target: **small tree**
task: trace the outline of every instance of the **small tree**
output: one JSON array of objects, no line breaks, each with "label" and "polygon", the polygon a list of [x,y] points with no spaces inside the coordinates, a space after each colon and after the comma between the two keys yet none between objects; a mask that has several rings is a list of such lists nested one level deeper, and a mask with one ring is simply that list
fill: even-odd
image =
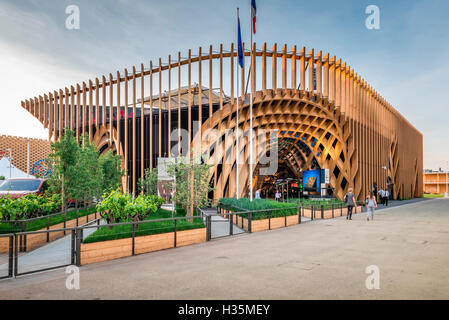
[{"label": "small tree", "polygon": [[94,144],[90,143],[86,135],[83,139],[83,147],[79,151],[77,161],[72,171],[76,172],[76,178],[71,188],[74,198],[80,200],[92,199],[94,197],[99,197],[103,191],[102,187],[104,182],[103,179],[104,175],[99,160],[99,152]]},{"label": "small tree", "polygon": [[146,194],[157,195],[158,192],[157,188],[158,176],[157,170],[155,170],[145,169],[144,175],[144,179],[140,178],[138,182],[139,190],[139,192],[142,192]]},{"label": "small tree", "polygon": [[0,176],[0,181],[6,180],[5,179],[5,177],[4,176]]},{"label": "small tree", "polygon": [[110,149],[106,154],[100,155],[99,159],[103,174],[102,193],[109,192],[115,190],[119,187],[121,183],[121,179],[124,174],[124,170],[121,169],[121,160],[120,156],[113,154]]},{"label": "small tree", "polygon": [[209,192],[213,190],[209,183],[209,170],[211,166],[206,164],[201,157],[196,157],[192,159],[184,157],[176,158],[176,163],[168,165],[167,171],[170,175],[175,176],[175,181],[172,187],[175,191],[174,197],[174,201],[182,207],[186,212],[188,216],[192,216],[193,212],[192,208],[210,206],[210,200],[208,197]]},{"label": "small tree", "polygon": [[60,193],[61,195],[63,211],[65,211],[65,205],[70,192],[66,192],[66,185],[72,185],[76,177],[76,173],[71,169],[75,166],[80,148],[76,139],[73,134],[73,131],[68,128],[66,128],[64,133],[59,140],[51,144],[52,152],[49,157],[53,164],[52,173],[48,180],[49,180],[49,191],[55,193]]}]

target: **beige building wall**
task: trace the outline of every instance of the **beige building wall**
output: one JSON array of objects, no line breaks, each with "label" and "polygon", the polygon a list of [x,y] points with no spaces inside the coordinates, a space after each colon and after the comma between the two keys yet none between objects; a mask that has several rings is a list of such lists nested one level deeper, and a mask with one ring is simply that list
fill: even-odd
[{"label": "beige building wall", "polygon": [[448,191],[449,187],[448,184],[449,174],[445,172],[434,172],[430,173],[426,172],[424,174],[424,193],[433,194],[443,194]]}]

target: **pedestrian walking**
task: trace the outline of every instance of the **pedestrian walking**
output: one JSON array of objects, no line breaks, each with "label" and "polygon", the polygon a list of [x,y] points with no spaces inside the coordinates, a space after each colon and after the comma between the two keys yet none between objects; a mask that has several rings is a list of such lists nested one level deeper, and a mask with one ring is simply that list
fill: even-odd
[{"label": "pedestrian walking", "polygon": [[352,220],[352,215],[353,209],[355,205],[355,197],[353,193],[353,189],[349,187],[348,192],[347,194],[346,194],[344,199],[347,206],[347,215],[346,219],[348,220]]},{"label": "pedestrian walking", "polygon": [[384,201],[384,205],[387,206],[388,206],[388,202],[389,198],[390,195],[388,190],[385,190],[384,193],[384,198],[385,196]]},{"label": "pedestrian walking", "polygon": [[375,197],[373,192],[371,191],[370,190],[369,194],[366,199],[366,204],[367,210],[366,215],[367,213],[367,221],[375,219],[374,218],[374,212],[377,207],[376,197]]},{"label": "pedestrian walking", "polygon": [[257,189],[255,193],[255,199],[261,199],[261,189]]},{"label": "pedestrian walking", "polygon": [[380,189],[378,192],[379,197],[381,204],[384,204],[385,191],[381,188]]}]

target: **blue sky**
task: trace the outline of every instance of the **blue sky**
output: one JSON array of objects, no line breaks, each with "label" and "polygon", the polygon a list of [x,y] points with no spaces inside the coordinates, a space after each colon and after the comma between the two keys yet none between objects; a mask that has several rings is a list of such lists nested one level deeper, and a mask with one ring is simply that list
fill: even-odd
[{"label": "blue sky", "polygon": [[[180,52],[186,55],[188,47],[194,49],[222,43],[227,47],[235,40],[235,9],[240,6],[243,37],[249,40],[249,0],[210,1],[196,0],[184,1],[102,0],[90,1],[38,0],[2,1],[0,7],[0,67],[8,77],[2,76],[0,82],[1,101],[0,133],[45,138],[47,133],[37,121],[19,106],[21,100],[126,68]],[[449,100],[447,96],[449,84],[449,0],[405,1],[317,1],[257,0],[257,43],[267,42],[269,48],[274,43],[319,49],[342,58],[366,80],[416,127],[424,134],[424,164],[426,168],[441,168],[449,157]],[[368,30],[365,26],[365,7],[376,4],[380,9],[380,30]],[[65,29],[66,6],[79,5],[81,20],[80,30]]]}]

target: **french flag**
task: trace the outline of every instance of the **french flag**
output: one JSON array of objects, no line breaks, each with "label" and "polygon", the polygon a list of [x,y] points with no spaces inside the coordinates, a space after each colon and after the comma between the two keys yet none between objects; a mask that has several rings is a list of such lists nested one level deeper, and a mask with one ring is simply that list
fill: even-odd
[{"label": "french flag", "polygon": [[253,22],[252,29],[254,34],[256,34],[256,12],[257,14],[256,6],[256,2],[255,0],[251,0],[251,8],[252,24]]}]

